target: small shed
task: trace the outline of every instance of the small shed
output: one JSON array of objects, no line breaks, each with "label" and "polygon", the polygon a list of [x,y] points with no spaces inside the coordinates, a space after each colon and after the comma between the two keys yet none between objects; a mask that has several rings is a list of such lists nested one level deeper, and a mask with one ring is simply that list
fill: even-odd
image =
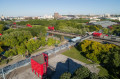
[{"label": "small shed", "polygon": [[39,78],[40,75],[41,79],[42,79],[43,75],[46,74],[48,65],[48,55],[44,53],[43,53],[39,55],[31,58],[31,63],[32,73],[34,70],[35,74],[37,74]]}]

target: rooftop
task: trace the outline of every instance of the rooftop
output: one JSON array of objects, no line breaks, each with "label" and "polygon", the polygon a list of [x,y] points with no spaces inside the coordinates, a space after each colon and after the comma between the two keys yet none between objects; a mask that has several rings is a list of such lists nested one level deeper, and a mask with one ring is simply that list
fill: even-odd
[{"label": "rooftop", "polygon": [[44,55],[42,54],[38,55],[38,56],[31,58],[40,64],[43,64],[44,62]]},{"label": "rooftop", "polygon": [[100,21],[98,22],[92,22],[92,24],[97,25],[101,25],[101,26],[106,28],[106,27],[117,24],[116,22],[106,21]]}]

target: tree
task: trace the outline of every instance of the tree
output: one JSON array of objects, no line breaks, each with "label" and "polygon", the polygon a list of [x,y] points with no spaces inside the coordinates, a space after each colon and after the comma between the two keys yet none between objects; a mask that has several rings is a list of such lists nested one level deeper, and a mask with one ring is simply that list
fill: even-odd
[{"label": "tree", "polygon": [[23,43],[19,46],[15,46],[17,47],[17,50],[18,54],[24,55],[26,51],[26,48],[24,44]]},{"label": "tree", "polygon": [[60,40],[63,42],[64,40],[64,36],[61,36]]},{"label": "tree", "polygon": [[104,34],[108,34],[109,30],[106,28],[104,28],[103,31]]},{"label": "tree", "polygon": [[2,24],[0,24],[0,34],[4,29],[4,25]]},{"label": "tree", "polygon": [[17,55],[16,49],[9,49],[9,50],[5,52],[4,56],[8,57],[12,56]]},{"label": "tree", "polygon": [[98,79],[100,77],[95,73],[90,73],[90,79]]},{"label": "tree", "polygon": [[48,46],[55,45],[56,41],[52,38],[48,38],[47,44]]},{"label": "tree", "polygon": [[90,71],[85,67],[83,66],[79,68],[74,72],[74,78],[75,76],[79,79],[83,79],[89,77],[89,75]]},{"label": "tree", "polygon": [[0,42],[0,53],[4,51],[3,50],[1,47],[3,44],[4,43]]},{"label": "tree", "polygon": [[63,73],[60,77],[60,79],[70,79],[71,77],[71,73],[67,72]]}]

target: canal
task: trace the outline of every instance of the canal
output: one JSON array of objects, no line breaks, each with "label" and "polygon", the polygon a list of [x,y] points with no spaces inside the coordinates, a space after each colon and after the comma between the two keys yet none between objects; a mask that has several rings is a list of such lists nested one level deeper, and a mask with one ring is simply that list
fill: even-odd
[{"label": "canal", "polygon": [[[62,35],[60,35],[56,34],[48,33],[45,35],[55,37],[61,39]],[[74,37],[63,36],[65,40],[69,40],[68,41]]]}]

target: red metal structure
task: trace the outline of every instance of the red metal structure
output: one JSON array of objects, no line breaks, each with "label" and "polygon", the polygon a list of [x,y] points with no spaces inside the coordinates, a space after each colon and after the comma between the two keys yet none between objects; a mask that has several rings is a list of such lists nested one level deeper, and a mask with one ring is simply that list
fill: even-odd
[{"label": "red metal structure", "polygon": [[16,22],[12,23],[15,25],[16,25]]},{"label": "red metal structure", "polygon": [[25,26],[31,27],[33,27],[29,24],[28,24]]},{"label": "red metal structure", "polygon": [[38,77],[41,76],[41,79],[42,79],[43,75],[46,74],[48,65],[48,55],[44,53],[41,54],[32,58],[31,59],[31,63],[32,73],[34,71],[36,75],[37,73]]},{"label": "red metal structure", "polygon": [[54,30],[54,26],[50,27],[49,25],[48,29],[50,30]]},{"label": "red metal structure", "polygon": [[106,35],[104,36],[109,36],[107,35]]},{"label": "red metal structure", "polygon": [[114,28],[112,26],[108,26],[108,28],[112,30]]},{"label": "red metal structure", "polygon": [[99,37],[103,34],[101,33],[99,33],[95,32],[94,31],[93,36]]}]

